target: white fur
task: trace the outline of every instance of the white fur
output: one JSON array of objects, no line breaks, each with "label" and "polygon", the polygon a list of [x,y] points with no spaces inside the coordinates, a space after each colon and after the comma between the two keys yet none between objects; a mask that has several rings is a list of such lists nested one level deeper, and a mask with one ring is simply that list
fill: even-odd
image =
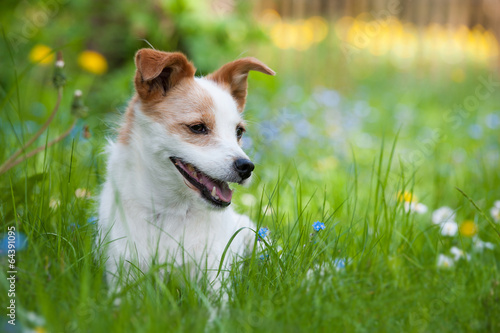
[{"label": "white fur", "polygon": [[[108,261],[107,268],[111,277],[115,275],[120,262],[132,261],[146,272],[154,257],[159,264],[172,260],[177,265],[192,263],[209,270],[209,277],[214,278],[224,250],[232,235],[242,227],[256,229],[250,218],[235,213],[232,206],[222,209],[213,208],[194,190],[185,185],[185,180],[169,159],[170,155],[178,157],[193,164],[205,173],[217,179],[235,182],[237,177],[232,165],[235,158],[248,158],[236,141],[235,127],[241,120],[235,101],[230,94],[206,79],[196,77],[196,82],[211,95],[215,106],[217,136],[216,145],[198,147],[184,142],[180,136],[168,133],[166,128],[144,114],[140,102],[135,103],[134,122],[129,142],[125,144],[119,142],[110,144],[106,181],[100,196],[99,221],[102,234],[106,237]],[[246,228],[236,236],[224,263],[231,263],[236,256],[244,256],[253,243],[256,234]]]}]

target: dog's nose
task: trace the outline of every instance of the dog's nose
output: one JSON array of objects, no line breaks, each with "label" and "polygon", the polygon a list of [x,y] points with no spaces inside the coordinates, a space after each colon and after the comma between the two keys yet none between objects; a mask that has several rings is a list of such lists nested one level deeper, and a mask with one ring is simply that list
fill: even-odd
[{"label": "dog's nose", "polygon": [[234,167],[242,179],[246,179],[250,177],[251,173],[254,170],[255,166],[250,160],[242,158],[234,161]]}]

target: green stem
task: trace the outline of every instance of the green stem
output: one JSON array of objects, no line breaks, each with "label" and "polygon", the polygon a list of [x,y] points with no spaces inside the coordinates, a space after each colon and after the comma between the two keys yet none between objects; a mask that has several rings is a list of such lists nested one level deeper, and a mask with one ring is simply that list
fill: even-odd
[{"label": "green stem", "polygon": [[[16,161],[17,158],[22,154],[26,152],[27,148],[33,144],[45,131],[53,120],[59,108],[62,97],[62,87],[58,89],[58,95],[56,103],[52,112],[49,117],[39,130],[35,133],[33,137],[29,140],[6,161],[0,166],[0,174],[4,173],[12,167],[11,164]],[[13,164],[17,165],[18,163]]]},{"label": "green stem", "polygon": [[0,170],[0,175],[4,173],[25,160],[43,151],[47,148],[59,142],[63,139],[69,135],[76,125],[77,119],[75,119],[72,125],[62,134],[58,137],[47,143],[46,145],[39,147],[20,158],[14,161],[12,161],[8,164],[4,164]]}]

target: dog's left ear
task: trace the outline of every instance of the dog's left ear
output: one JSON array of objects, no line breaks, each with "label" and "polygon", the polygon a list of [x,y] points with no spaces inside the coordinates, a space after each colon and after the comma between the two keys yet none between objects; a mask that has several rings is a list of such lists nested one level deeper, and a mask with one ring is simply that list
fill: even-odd
[{"label": "dog's left ear", "polygon": [[137,91],[142,100],[155,101],[161,99],[171,89],[184,78],[193,77],[196,71],[195,67],[188,61],[184,54],[177,52],[166,52],[149,49],[141,49],[136,53],[135,62],[137,69],[134,82]]},{"label": "dog's left ear", "polygon": [[230,93],[236,101],[238,106],[238,111],[242,112],[246,103],[247,89],[248,84],[247,83],[248,72],[251,70],[270,75],[275,75],[275,72],[266,65],[257,59],[255,58],[250,57],[246,58],[243,58],[226,64],[213,73],[209,74],[207,78],[229,89]]}]

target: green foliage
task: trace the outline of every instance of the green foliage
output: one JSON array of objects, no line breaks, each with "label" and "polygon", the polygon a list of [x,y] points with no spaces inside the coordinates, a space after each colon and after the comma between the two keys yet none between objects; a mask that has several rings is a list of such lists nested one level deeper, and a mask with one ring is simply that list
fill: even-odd
[{"label": "green foliage", "polygon": [[[16,298],[19,324],[26,328],[44,327],[47,332],[92,332],[139,331],[152,332],[251,331],[278,332],[326,331],[434,332],[449,331],[500,331],[500,243],[489,210],[500,197],[498,93],[491,93],[475,110],[457,109],[491,73],[479,67],[464,67],[465,82],[450,82],[445,69],[438,75],[410,70],[403,72],[383,64],[370,69],[370,74],[356,76],[364,68],[327,68],[337,74],[309,72],[306,63],[281,63],[280,53],[265,52],[270,67],[281,66],[276,79],[253,72],[250,77],[247,111],[248,130],[245,148],[257,164],[254,180],[249,188],[237,188],[233,204],[239,212],[250,215],[259,227],[269,227],[269,235],[256,243],[256,252],[232,266],[223,282],[228,302],[212,291],[203,273],[196,282],[188,279],[184,269],[156,261],[149,272],[121,272],[128,285],[118,295],[111,292],[104,279],[105,256],[96,245],[95,202],[105,175],[105,138],[132,91],[131,80],[134,70],[132,56],[138,47],[144,46],[136,37],[147,38],[157,49],[180,49],[188,52],[202,73],[238,56],[248,42],[262,40],[261,33],[244,14],[249,11],[245,2],[237,2],[238,10],[229,16],[205,17],[206,8],[192,1],[159,2],[142,12],[133,1],[89,2],[67,2],[33,39],[16,49],[10,37],[24,22],[8,15],[9,11],[0,11],[6,38],[0,46],[7,68],[0,78],[0,161],[4,161],[43,124],[55,102],[56,92],[51,83],[53,68],[29,64],[27,55],[35,41],[64,49],[67,81],[60,111],[47,132],[37,142],[40,146],[60,134],[72,122],[71,107],[73,91],[81,88],[83,104],[89,107],[89,118],[79,120],[74,131],[65,140],[0,176],[0,216],[2,229],[13,226],[27,238],[27,247],[16,255],[18,269]],[[479,252],[473,239],[460,234],[450,237],[441,235],[440,226],[432,223],[432,210],[445,205],[454,208],[458,224],[469,219],[478,225],[480,239],[495,246]],[[105,76],[95,76],[77,69],[77,53],[91,46],[104,53],[110,64],[110,70]],[[405,210],[405,204],[398,199],[402,191],[412,192],[430,211],[421,214]],[[470,255],[470,260],[459,259],[448,269],[437,266],[439,254],[448,255],[454,245]],[[5,269],[0,271],[0,302],[3,306],[7,289]],[[312,224],[317,221],[325,222],[326,230],[314,231]],[[325,49],[319,49],[318,60],[333,56]],[[0,267],[6,267],[6,256],[0,255]],[[97,19],[102,29],[92,29]],[[474,203],[456,189],[460,188]]]}]

